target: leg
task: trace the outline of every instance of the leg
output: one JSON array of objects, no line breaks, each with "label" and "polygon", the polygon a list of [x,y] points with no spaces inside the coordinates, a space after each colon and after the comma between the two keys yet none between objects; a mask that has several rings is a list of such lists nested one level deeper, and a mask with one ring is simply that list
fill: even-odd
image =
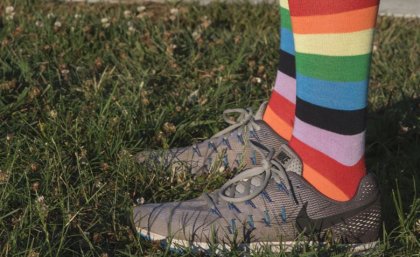
[{"label": "leg", "polygon": [[355,194],[361,178],[365,175],[364,152],[365,140],[367,92],[371,55],[372,39],[377,15],[379,0],[289,0],[296,48],[297,94],[295,124],[293,135],[290,145],[295,149],[303,161],[304,165],[303,176],[313,185],[328,197],[342,201],[348,200]]}]

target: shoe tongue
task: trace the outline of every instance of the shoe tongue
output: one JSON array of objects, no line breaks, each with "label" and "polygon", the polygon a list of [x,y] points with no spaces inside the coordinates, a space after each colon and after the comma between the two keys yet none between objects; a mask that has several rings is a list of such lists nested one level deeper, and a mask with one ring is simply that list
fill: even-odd
[{"label": "shoe tongue", "polygon": [[293,172],[301,176],[302,176],[302,169],[303,171],[302,163],[298,156],[296,154],[290,147],[285,144],[284,144],[280,146],[280,150],[275,159],[280,162],[285,169],[285,170],[289,172]]}]

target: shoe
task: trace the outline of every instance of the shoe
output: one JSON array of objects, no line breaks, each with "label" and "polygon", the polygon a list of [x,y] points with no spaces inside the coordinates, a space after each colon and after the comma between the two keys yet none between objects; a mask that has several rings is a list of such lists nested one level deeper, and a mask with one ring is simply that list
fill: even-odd
[{"label": "shoe", "polygon": [[245,170],[229,181],[220,189],[189,201],[154,204],[147,204],[135,207],[133,211],[133,224],[141,237],[153,241],[157,241],[174,249],[187,247],[200,251],[208,251],[216,249],[230,249],[234,246],[250,250],[269,249],[274,252],[291,250],[300,243],[322,243],[330,242],[341,243],[355,252],[366,250],[376,245],[381,224],[380,196],[375,178],[372,174],[366,175],[361,181],[356,194],[350,201],[340,202],[329,199],[308,183],[302,176],[302,162],[288,145],[281,145],[279,153],[275,155],[273,150],[265,149],[252,142],[253,147],[265,157],[261,166]]},{"label": "shoe", "polygon": [[[206,173],[210,172],[215,164],[221,165],[222,168],[228,168],[232,170],[236,168],[249,168],[261,165],[262,156],[249,145],[251,139],[269,148],[279,149],[280,145],[284,144],[287,142],[271,129],[269,125],[262,120],[262,116],[268,103],[263,103],[260,107],[255,116],[250,109],[231,109],[225,110],[223,114],[225,121],[232,125],[227,128],[214,135],[213,137],[200,143],[188,147],[176,148],[164,151],[146,151],[139,153],[136,157],[136,161],[141,164],[146,164],[151,169],[158,167],[165,167],[169,166],[176,171],[187,171],[193,174]],[[231,121],[228,116],[235,113],[240,115],[236,122]]]}]

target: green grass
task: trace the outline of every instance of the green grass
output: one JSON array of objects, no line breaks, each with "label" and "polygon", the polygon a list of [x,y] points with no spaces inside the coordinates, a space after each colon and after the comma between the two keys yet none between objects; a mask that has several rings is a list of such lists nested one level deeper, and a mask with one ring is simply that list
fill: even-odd
[{"label": "green grass", "polygon": [[[132,155],[145,148],[163,148],[187,145],[208,137],[224,127],[221,114],[225,108],[256,106],[269,97],[276,71],[279,21],[277,8],[273,5],[235,5],[215,4],[205,7],[197,5],[151,5],[137,18],[136,6],[60,4],[44,1],[5,0],[0,5],[0,201],[0,256],[194,256],[188,251],[178,255],[135,238],[126,219],[133,202],[152,202],[187,199],[219,187],[228,175],[216,174],[193,181],[189,176],[179,176],[161,171],[151,172],[133,162]],[[380,18],[375,43],[371,83],[367,146],[367,161],[369,169],[379,177],[383,197],[384,229],[381,244],[371,256],[419,256],[420,220],[419,180],[420,160],[420,65],[419,61],[420,21],[411,19]],[[318,250],[310,247],[294,252],[292,256],[346,256],[331,245]],[[13,20],[4,10],[9,4],[15,7]],[[131,10],[131,17],[124,17],[124,10]],[[240,256],[237,251],[227,256]]]}]

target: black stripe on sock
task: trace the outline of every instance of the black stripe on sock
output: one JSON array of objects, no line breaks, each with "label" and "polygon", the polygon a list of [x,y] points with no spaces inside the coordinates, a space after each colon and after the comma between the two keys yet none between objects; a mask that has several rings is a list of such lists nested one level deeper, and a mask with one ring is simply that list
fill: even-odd
[{"label": "black stripe on sock", "polygon": [[360,133],[364,131],[366,127],[366,108],[360,110],[350,111],[336,110],[322,107],[312,104],[301,99],[297,97],[296,100],[296,117],[305,122],[314,126],[336,133],[344,135],[354,135]]},{"label": "black stripe on sock", "polygon": [[296,78],[295,58],[295,56],[288,53],[280,49],[279,52],[279,61],[278,70],[287,75],[291,77]]}]

